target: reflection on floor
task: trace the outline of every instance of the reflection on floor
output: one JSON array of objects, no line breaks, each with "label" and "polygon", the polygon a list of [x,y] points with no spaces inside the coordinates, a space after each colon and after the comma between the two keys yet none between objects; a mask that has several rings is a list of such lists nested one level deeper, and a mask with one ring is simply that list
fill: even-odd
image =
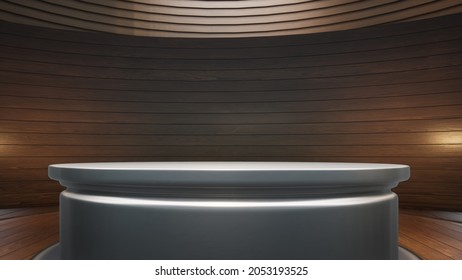
[{"label": "reflection on floor", "polygon": [[[462,260],[462,212],[427,211],[400,209],[400,245],[412,251],[423,259],[455,259]],[[30,259],[43,249],[59,241],[59,213],[57,207],[38,207],[31,208],[0,209],[0,259]]]}]

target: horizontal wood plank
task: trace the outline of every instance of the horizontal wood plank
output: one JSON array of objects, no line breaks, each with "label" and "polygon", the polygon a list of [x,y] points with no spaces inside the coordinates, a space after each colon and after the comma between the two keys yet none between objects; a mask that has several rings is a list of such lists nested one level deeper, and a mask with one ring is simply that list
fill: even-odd
[{"label": "horizontal wood plank", "polygon": [[202,135],[144,135],[116,134],[112,135],[102,134],[83,134],[76,138],[74,134],[54,133],[4,133],[0,132],[0,145],[5,145],[4,149],[8,149],[8,146],[29,145],[56,145],[79,146],[100,146],[104,145],[115,146],[125,145],[138,146],[205,146],[210,145],[215,146],[219,145],[226,146],[232,145],[239,146],[278,146],[282,143],[286,146],[299,146],[303,143],[309,143],[310,146],[335,146],[341,143],[345,146],[349,146],[362,145],[366,140],[370,146],[377,145],[445,145],[458,144],[462,136],[462,130],[460,131],[430,132],[410,133],[395,133],[391,135],[386,133],[324,134],[298,135],[217,135],[210,134]]}]

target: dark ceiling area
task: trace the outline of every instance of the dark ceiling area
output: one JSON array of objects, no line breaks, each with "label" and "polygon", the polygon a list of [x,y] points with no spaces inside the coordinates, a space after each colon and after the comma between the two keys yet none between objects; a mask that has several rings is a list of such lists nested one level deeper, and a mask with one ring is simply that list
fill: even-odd
[{"label": "dark ceiling area", "polygon": [[359,1],[355,0],[325,0],[321,1],[293,0],[255,0],[235,1],[165,0],[149,1],[145,0],[101,1],[68,1],[48,0],[34,1],[10,0],[0,2],[0,17],[7,21],[31,25],[63,29],[116,33],[128,35],[163,37],[241,37],[274,36],[326,32],[359,28],[408,21],[412,21],[458,13],[462,12],[462,1],[444,0],[437,1],[429,0],[410,1],[382,0]]}]

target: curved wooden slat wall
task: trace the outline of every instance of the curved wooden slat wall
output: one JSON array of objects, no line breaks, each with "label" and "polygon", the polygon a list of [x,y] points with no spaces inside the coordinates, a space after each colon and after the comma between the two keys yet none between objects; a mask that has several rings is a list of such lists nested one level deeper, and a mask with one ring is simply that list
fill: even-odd
[{"label": "curved wooden slat wall", "polygon": [[57,195],[61,188],[47,177],[47,164],[64,162],[196,160],[335,161],[404,163],[412,166],[412,179],[398,187],[401,205],[462,211],[462,14],[439,18],[339,32],[292,36],[230,39],[190,39],[139,37],[58,30],[1,22],[0,31],[0,207],[52,204],[57,202]]},{"label": "curved wooden slat wall", "polygon": [[13,22],[57,28],[95,31],[144,36],[187,37],[243,37],[272,36],[314,33],[350,29],[389,23],[434,17],[462,12],[462,1],[446,0],[422,0],[418,1],[376,0],[363,1],[353,0],[338,1],[334,0],[319,1],[299,0],[256,0],[234,1],[167,0],[147,1],[140,0],[74,1],[44,0],[31,1],[17,0],[9,0],[0,2],[0,18]]}]

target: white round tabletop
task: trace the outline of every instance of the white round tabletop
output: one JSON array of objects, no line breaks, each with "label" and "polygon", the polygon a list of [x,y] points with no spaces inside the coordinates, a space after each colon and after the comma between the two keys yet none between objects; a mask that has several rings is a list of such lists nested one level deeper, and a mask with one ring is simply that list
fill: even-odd
[{"label": "white round tabletop", "polygon": [[365,163],[338,163],[316,162],[108,162],[104,163],[84,163],[54,164],[49,166],[49,177],[62,182],[77,182],[82,184],[132,186],[160,186],[164,187],[173,186],[191,187],[196,186],[200,187],[209,186],[244,186],[254,187],[301,186],[362,186],[367,185],[384,186],[395,185],[408,179],[410,175],[410,169],[408,165]]}]

